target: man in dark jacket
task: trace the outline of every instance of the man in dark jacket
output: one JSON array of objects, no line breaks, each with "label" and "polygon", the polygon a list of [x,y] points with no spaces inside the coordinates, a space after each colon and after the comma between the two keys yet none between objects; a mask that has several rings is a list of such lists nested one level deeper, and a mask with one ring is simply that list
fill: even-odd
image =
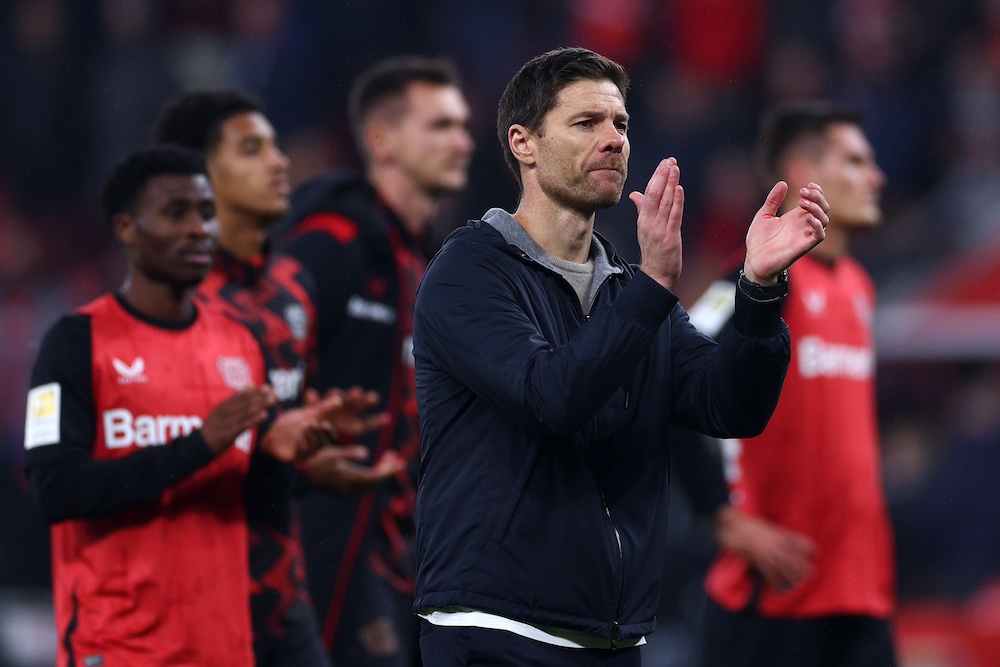
[{"label": "man in dark jacket", "polygon": [[625,264],[593,229],[595,212],[619,202],[630,156],[625,98],[629,77],[618,64],[583,48],[552,51],[529,61],[508,85],[499,106],[498,134],[523,190],[515,214],[496,209],[452,234],[425,274],[416,305],[414,344],[422,438],[417,517],[417,575],[415,609],[425,621],[420,645],[425,666],[473,664],[639,665],[638,646],[652,629],[665,550],[667,427],[672,423],[710,434],[760,433],[775,406],[789,359],[788,329],[780,320],[784,269],[824,238],[828,206],[817,184],[800,189],[798,207],[780,218],[775,215],[788,189],[777,183],[750,225],[734,320],[717,343],[695,330],[671,290],[680,273],[683,194],[675,159],[662,160],[643,193],[629,195],[638,210],[639,267]]}]

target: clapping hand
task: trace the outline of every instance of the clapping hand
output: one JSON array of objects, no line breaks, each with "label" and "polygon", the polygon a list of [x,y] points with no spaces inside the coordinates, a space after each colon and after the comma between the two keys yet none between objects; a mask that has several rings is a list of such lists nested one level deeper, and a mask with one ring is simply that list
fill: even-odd
[{"label": "clapping hand", "polygon": [[751,224],[746,237],[747,256],[744,265],[744,275],[754,283],[766,285],[775,283],[780,275],[785,270],[797,259],[811,250],[825,238],[829,208],[821,187],[814,182],[799,190],[800,199],[798,205],[781,216],[776,215],[787,194],[788,184],[780,180],[772,189]]}]

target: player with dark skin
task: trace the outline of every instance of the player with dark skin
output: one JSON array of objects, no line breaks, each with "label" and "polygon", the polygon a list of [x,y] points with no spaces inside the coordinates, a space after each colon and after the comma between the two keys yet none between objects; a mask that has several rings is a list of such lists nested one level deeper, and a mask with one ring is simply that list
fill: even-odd
[{"label": "player with dark skin", "polygon": [[[277,389],[268,382],[261,344],[243,324],[196,299],[196,291],[213,266],[218,230],[213,192],[199,154],[175,147],[153,146],[128,156],[110,173],[102,198],[110,226],[126,252],[127,270],[123,286],[64,316],[46,333],[34,368],[26,424],[26,474],[43,516],[52,526],[54,592],[60,637],[60,664],[76,664],[76,655],[89,664],[253,664],[243,488],[255,439],[260,458],[294,463],[367,417],[341,395],[331,395],[303,407],[279,409]],[[123,597],[131,622],[119,624],[109,621]]]},{"label": "player with dark skin", "polygon": [[[193,315],[195,290],[212,265],[218,231],[213,192],[205,175],[162,175],[152,176],[131,211],[116,214],[112,221],[114,232],[126,250],[129,270],[120,293],[127,303],[141,313],[160,321],[184,321]],[[332,395],[303,408],[282,412],[261,439],[260,448],[279,460],[292,461],[313,451],[335,431],[352,431],[361,420],[356,402],[345,402],[341,395]],[[206,444],[217,455],[230,446],[240,433],[263,422],[277,401],[273,389],[266,386],[245,388],[215,407],[201,428]]]}]

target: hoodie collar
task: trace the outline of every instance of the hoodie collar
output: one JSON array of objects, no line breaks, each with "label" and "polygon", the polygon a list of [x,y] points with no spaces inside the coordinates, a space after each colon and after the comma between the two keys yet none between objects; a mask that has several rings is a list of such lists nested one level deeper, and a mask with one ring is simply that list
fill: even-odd
[{"label": "hoodie collar", "polygon": [[[492,208],[483,216],[482,220],[497,230],[508,244],[516,247],[532,260],[552,271],[561,275],[561,271],[550,262],[548,258],[549,254],[531,238],[527,232],[510,213],[502,209]],[[594,285],[600,285],[610,275],[623,273],[623,269],[613,262],[606,243],[599,235],[595,233],[591,245],[591,258],[594,262]]]}]

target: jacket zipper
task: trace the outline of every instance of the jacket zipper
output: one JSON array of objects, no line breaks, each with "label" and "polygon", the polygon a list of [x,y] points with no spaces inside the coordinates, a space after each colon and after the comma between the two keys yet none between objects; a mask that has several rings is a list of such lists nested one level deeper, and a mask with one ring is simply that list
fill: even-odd
[{"label": "jacket zipper", "polygon": [[[605,497],[602,490],[601,500],[613,531],[618,550],[619,560],[619,582],[618,597],[612,629],[610,647],[613,650],[617,648],[617,644],[620,640],[620,620],[624,599],[625,573],[624,550],[620,532],[611,513]],[[615,274],[608,274],[604,279],[599,287],[594,292],[594,300],[591,306],[595,303],[600,292]],[[600,439],[599,424],[599,419],[595,416],[595,442]],[[629,396],[626,388],[625,393],[625,408],[627,409]],[[591,316],[587,315],[584,320],[589,320]]]},{"label": "jacket zipper", "polygon": [[[618,274],[611,273],[604,277],[601,283],[598,287],[594,292],[594,297],[590,305],[592,313],[593,307],[597,300],[599,293],[604,287],[612,278]],[[583,317],[586,321],[590,319],[590,314]],[[582,304],[581,309],[582,311]]]},{"label": "jacket zipper", "polygon": [[[624,598],[625,576],[624,550],[620,532],[617,527],[612,516],[605,497],[602,490],[600,494],[602,503],[611,526],[617,543],[619,558],[619,585],[617,606],[615,612],[615,616],[612,626],[610,648],[613,650],[618,648],[617,644],[620,639],[620,620]],[[594,292],[594,297],[591,307],[596,303],[598,294],[616,274],[612,273],[606,276]],[[595,417],[594,422],[594,430],[595,442],[600,440],[599,420]],[[538,263],[525,252],[518,247],[518,252],[523,260],[533,263]],[[578,304],[584,323],[590,319],[590,315],[582,313],[582,304]],[[625,408],[628,409],[629,394],[626,388],[624,398]],[[559,276],[572,292],[572,288],[565,279]]]},{"label": "jacket zipper", "polygon": [[620,620],[623,603],[625,581],[624,558],[624,551],[621,536],[612,516],[603,493],[602,492],[601,497],[605,511],[609,519],[617,544],[619,556],[619,582],[618,599],[611,634],[611,649],[617,649],[617,643],[620,639]]}]

